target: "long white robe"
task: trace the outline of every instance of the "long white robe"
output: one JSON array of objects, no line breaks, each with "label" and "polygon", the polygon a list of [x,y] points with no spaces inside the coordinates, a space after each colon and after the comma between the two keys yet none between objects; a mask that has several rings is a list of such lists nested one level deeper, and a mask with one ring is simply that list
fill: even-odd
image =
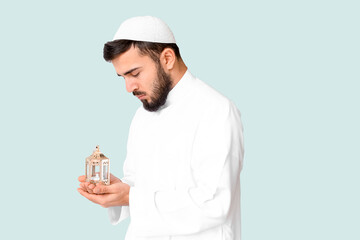
[{"label": "long white robe", "polygon": [[144,239],[163,240],[167,239],[178,240],[184,239],[199,240],[240,240],[240,172],[242,168],[243,156],[243,140],[242,127],[239,111],[233,103],[187,71],[175,87],[170,91],[166,104],[158,112],[149,112],[140,107],[134,116],[130,129],[127,150],[127,155],[124,165],[124,176],[122,180],[131,186],[128,207],[112,207],[108,210],[111,223],[116,224],[127,217],[132,217],[126,236],[126,240],[137,240]]}]

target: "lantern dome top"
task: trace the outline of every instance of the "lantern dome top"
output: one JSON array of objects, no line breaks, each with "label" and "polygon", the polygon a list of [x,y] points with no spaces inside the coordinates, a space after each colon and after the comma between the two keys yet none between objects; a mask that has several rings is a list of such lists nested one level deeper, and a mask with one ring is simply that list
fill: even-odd
[{"label": "lantern dome top", "polygon": [[90,159],[94,159],[98,160],[109,159],[100,151],[99,146],[98,144],[93,152],[94,153],[87,158]]}]

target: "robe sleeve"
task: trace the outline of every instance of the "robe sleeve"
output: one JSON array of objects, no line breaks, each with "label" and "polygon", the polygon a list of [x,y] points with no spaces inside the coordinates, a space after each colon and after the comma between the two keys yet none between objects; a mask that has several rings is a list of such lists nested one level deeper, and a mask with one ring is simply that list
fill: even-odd
[{"label": "robe sleeve", "polygon": [[[132,136],[131,132],[133,131],[133,124],[132,124],[129,131],[130,131],[127,148],[127,156],[125,160],[123,169],[124,175],[124,177],[120,180],[123,182],[127,184],[131,187],[134,186],[135,178],[135,170],[134,163],[130,160],[131,158],[131,152],[133,152],[129,150],[129,146],[131,146],[133,140],[131,136]],[[130,216],[129,207],[130,206],[115,206],[113,207],[109,207],[108,209],[108,213],[109,219],[111,224],[115,225],[122,221]]]},{"label": "robe sleeve", "polygon": [[[116,206],[114,207],[109,207],[108,210],[109,219],[111,224],[115,225],[130,216],[129,207],[130,206]],[[124,167],[124,177],[120,180],[123,182],[129,185],[130,187],[134,186],[134,179],[135,175],[132,171],[133,169],[130,161],[125,160]]]},{"label": "robe sleeve", "polygon": [[176,190],[152,192],[148,190],[136,187],[131,187],[129,201],[130,201],[131,223],[139,236],[182,235],[199,233],[208,229],[219,226],[224,223],[229,214],[235,192],[241,190],[234,188],[239,188],[240,172],[242,168],[243,154],[243,141],[242,126],[240,118],[240,114],[237,109],[233,104],[229,104],[228,107],[217,108],[206,113],[203,117],[199,125],[194,138],[191,163],[192,174],[196,185],[185,190]]}]

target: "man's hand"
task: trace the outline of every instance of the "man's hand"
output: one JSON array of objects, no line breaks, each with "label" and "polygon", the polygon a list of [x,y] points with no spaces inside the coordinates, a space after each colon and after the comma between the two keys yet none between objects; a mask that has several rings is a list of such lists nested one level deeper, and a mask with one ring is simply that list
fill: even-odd
[{"label": "man's hand", "polygon": [[79,193],[91,201],[105,208],[113,206],[129,206],[129,196],[130,186],[124,183],[118,178],[111,174],[110,182],[111,184],[107,186],[102,184],[97,184],[95,185],[85,181],[85,176],[80,176],[78,179],[80,183],[80,188],[77,189]]}]

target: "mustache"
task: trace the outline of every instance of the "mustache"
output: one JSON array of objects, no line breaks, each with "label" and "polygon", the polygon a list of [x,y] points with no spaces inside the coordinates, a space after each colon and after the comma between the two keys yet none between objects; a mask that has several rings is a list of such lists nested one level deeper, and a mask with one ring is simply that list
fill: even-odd
[{"label": "mustache", "polygon": [[132,92],[134,96],[139,95],[146,95],[146,93],[141,91],[134,91]]}]

